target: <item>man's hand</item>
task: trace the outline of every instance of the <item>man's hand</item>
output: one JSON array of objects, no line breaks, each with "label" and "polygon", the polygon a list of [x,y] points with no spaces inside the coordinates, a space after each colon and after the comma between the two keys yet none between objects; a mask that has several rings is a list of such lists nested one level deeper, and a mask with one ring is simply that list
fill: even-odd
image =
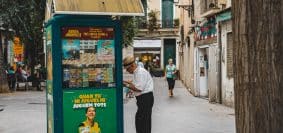
[{"label": "man's hand", "polygon": [[131,90],[139,92],[141,92],[141,90],[137,89],[131,81],[123,81],[123,85]]},{"label": "man's hand", "polygon": [[123,86],[126,86],[126,88],[129,84],[129,82],[125,81],[123,81]]},{"label": "man's hand", "polygon": [[132,82],[127,81],[123,81],[123,84],[130,84]]},{"label": "man's hand", "polygon": [[123,81],[123,85],[130,89],[132,89],[132,83],[128,81]]}]

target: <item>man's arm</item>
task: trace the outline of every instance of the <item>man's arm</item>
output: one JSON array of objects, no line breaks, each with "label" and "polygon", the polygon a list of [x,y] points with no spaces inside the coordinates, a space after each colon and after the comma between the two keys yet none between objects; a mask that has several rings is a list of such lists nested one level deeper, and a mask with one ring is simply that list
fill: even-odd
[{"label": "man's arm", "polygon": [[139,92],[140,92],[142,91],[137,88],[135,86],[132,82],[128,81],[123,81],[123,85],[134,91]]}]

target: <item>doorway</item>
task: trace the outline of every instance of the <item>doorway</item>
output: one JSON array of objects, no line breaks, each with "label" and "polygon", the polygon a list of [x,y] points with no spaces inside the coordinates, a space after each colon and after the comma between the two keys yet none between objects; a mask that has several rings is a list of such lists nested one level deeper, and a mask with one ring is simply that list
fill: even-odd
[{"label": "doorway", "polygon": [[166,68],[166,66],[168,63],[168,59],[171,59],[169,58],[173,59],[173,63],[176,64],[176,40],[174,39],[164,39],[164,52],[163,50],[164,54],[163,63],[164,68]]},{"label": "doorway", "polygon": [[200,97],[206,97],[207,99],[208,95],[208,48],[198,48],[198,53],[197,58],[198,58],[197,60],[198,82],[197,84],[199,92]]}]

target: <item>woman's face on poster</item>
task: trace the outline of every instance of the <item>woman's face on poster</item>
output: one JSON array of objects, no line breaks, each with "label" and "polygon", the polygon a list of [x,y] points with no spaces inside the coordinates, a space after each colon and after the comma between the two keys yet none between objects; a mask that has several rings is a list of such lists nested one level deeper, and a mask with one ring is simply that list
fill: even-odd
[{"label": "woman's face on poster", "polygon": [[94,107],[89,107],[86,113],[86,117],[91,120],[93,120],[95,116],[95,111]]}]

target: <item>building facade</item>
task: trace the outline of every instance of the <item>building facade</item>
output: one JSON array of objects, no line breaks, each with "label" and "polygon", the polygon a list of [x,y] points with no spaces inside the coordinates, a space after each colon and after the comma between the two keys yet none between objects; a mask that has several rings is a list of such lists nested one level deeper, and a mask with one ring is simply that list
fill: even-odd
[{"label": "building facade", "polygon": [[178,6],[180,7],[180,21],[181,27],[184,27],[184,38],[181,33],[180,38],[182,43],[179,54],[181,79],[192,94],[195,96],[207,98],[211,102],[223,103],[228,106],[234,106],[233,76],[229,76],[233,74],[233,66],[231,63],[232,59],[231,50],[232,27],[231,18],[231,13],[230,9],[231,5],[231,0],[179,0]]},{"label": "building facade", "polygon": [[0,43],[2,50],[3,60],[5,64],[9,65],[13,65],[14,61],[14,48],[13,41],[9,39],[8,39],[7,35],[8,37],[9,32],[13,31],[10,29],[6,29],[2,26],[3,24],[1,18],[0,20]]},{"label": "building facade", "polygon": [[145,16],[139,18],[138,22],[138,26],[139,30],[137,35],[134,40],[133,47],[133,53],[137,60],[139,60],[144,63],[145,66],[149,65],[152,68],[163,69],[167,62],[169,58],[173,59],[175,64],[178,66],[179,62],[177,57],[179,56],[177,51],[178,47],[179,31],[179,9],[175,7],[174,0],[141,0],[144,8]]},{"label": "building facade", "polygon": [[221,87],[221,97],[222,103],[228,106],[234,106],[234,87],[233,60],[233,48],[232,29],[231,10],[231,8],[227,8],[216,14],[216,18],[219,31],[219,39],[218,43],[221,49],[220,48],[221,54]]}]

